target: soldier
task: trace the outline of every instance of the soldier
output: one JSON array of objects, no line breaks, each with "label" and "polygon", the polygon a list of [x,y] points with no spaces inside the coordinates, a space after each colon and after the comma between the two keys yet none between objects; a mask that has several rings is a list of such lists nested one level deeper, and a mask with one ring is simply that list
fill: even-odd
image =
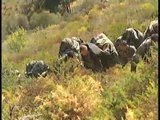
[{"label": "soldier", "polygon": [[90,69],[94,72],[99,72],[103,70],[104,69],[102,63],[101,58],[102,50],[94,44],[93,43],[89,43],[87,44],[81,44],[80,46],[80,50],[82,58],[83,64],[85,68]]},{"label": "soldier", "polygon": [[147,27],[144,33],[144,39],[146,39],[146,38],[151,36],[153,34],[158,34],[158,20],[153,20],[155,21],[151,21],[150,25]]},{"label": "soldier", "polygon": [[55,74],[59,74],[61,65],[62,65],[62,63],[67,61],[68,59],[73,58],[81,65],[82,65],[81,59],[80,48],[80,44],[84,42],[83,41],[81,38],[75,37],[71,37],[73,38],[64,38],[61,42],[59,52],[59,57],[56,61],[54,67],[54,72]]},{"label": "soldier", "polygon": [[122,69],[128,62],[129,61],[130,61],[133,55],[136,51],[136,48],[134,46],[128,45],[126,41],[122,40],[118,41],[116,41],[115,45],[116,43],[116,47],[119,57],[120,64],[122,65]]},{"label": "soldier", "polygon": [[114,45],[110,39],[103,33],[98,34],[96,37],[95,37],[91,39],[91,43],[93,43],[97,45],[102,51],[103,49],[103,54],[105,54],[107,55],[104,55],[103,60],[102,60],[105,67],[110,68],[108,67],[113,67],[114,65],[118,63],[118,54]]},{"label": "soldier", "polygon": [[153,41],[158,42],[158,33],[154,34],[153,34],[150,36],[152,40],[155,40]]},{"label": "soldier", "polygon": [[119,36],[115,42],[114,43],[115,48],[117,48],[119,45],[120,44],[123,42],[127,42],[123,40],[122,41],[122,36]]},{"label": "soldier", "polygon": [[143,41],[144,40],[143,35],[140,31],[133,28],[130,28],[126,29],[126,30],[122,35],[121,39],[124,40],[126,40],[128,45],[131,45],[135,46],[136,50],[138,48]]},{"label": "soldier", "polygon": [[31,77],[35,76],[34,77],[42,76],[45,77],[50,70],[49,66],[45,64],[42,60],[38,60],[40,61],[32,61],[28,64],[26,66],[26,73],[25,73],[28,78],[30,76]]},{"label": "soldier", "polygon": [[153,43],[154,42],[158,41],[155,39],[153,39],[157,37],[155,37],[156,35],[157,34],[153,34],[152,36],[145,39],[143,43],[139,46],[137,50],[134,54],[131,61],[131,71],[136,72],[136,69],[137,65],[139,62],[140,56],[143,60],[147,61],[148,59],[146,57],[147,54],[150,58],[151,56],[150,47]]},{"label": "soldier", "polygon": [[59,64],[64,61],[65,61],[69,58],[74,58],[72,57],[76,56],[80,62],[81,60],[80,49],[79,45],[84,42],[83,41],[83,40],[79,38],[75,37],[71,37],[73,38],[64,38],[61,42],[60,48],[59,51],[59,57],[57,61],[58,63],[59,61]]}]

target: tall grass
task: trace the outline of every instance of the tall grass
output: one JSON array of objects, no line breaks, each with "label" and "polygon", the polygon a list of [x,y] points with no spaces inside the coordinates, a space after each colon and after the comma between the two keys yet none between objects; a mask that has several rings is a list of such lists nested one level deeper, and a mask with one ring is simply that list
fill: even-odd
[{"label": "tall grass", "polygon": [[[137,73],[131,73],[130,70],[130,63],[128,63],[123,70],[119,64],[103,73],[95,73],[80,66],[74,61],[69,61],[66,63],[61,65],[58,74],[52,73],[45,78],[25,78],[24,73],[26,64],[32,60],[44,60],[54,71],[54,64],[58,56],[60,41],[65,37],[79,36],[87,43],[93,36],[95,31],[100,32],[105,32],[109,38],[113,41],[122,34],[126,28],[131,27],[138,29],[143,32],[152,20],[156,19],[158,13],[157,2],[159,1],[153,0],[154,1],[146,0],[141,1],[135,0],[114,0],[107,2],[108,6],[102,10],[99,3],[100,2],[87,0],[76,9],[78,10],[74,13],[61,16],[54,14],[43,13],[35,14],[31,21],[34,28],[40,25],[47,27],[45,29],[41,28],[37,28],[32,31],[27,31],[20,29],[9,36],[2,44],[2,92],[2,119],[6,120],[11,119],[19,119],[27,115],[42,114],[38,119],[48,120],[53,118],[58,119],[86,119],[93,120],[116,119],[127,119],[131,118],[138,119],[157,119],[158,110],[157,107],[158,102],[157,98],[158,92],[158,55],[157,51],[158,49],[157,45],[152,47],[152,57],[149,63],[139,62],[137,69]],[[17,83],[17,77],[14,73],[17,68],[22,75],[21,83]],[[43,25],[37,21],[43,21]],[[49,21],[46,24],[45,21]],[[14,105],[14,109],[10,109],[13,107]]]}]

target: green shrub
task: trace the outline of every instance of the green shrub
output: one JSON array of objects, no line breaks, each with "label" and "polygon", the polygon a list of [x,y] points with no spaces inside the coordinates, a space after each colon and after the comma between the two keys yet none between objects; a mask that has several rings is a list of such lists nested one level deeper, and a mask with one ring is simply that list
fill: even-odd
[{"label": "green shrub", "polygon": [[2,72],[3,70],[2,78],[2,82],[3,86],[2,89],[6,89],[10,88],[11,85],[13,89],[16,85],[16,81],[17,83],[16,79],[15,70],[13,67],[9,66],[3,65]]},{"label": "green shrub", "polygon": [[12,15],[8,17],[3,17],[3,24],[5,25],[6,24],[5,30],[7,34],[11,34],[11,33],[16,31],[17,29],[17,24],[18,26],[17,20],[16,20],[14,15]]},{"label": "green shrub", "polygon": [[145,3],[140,5],[140,9],[141,13],[140,11],[142,17],[148,19],[146,18],[154,17],[152,16],[156,15],[157,11],[155,7],[150,3]]},{"label": "green shrub", "polygon": [[3,20],[4,22],[2,23],[4,23],[6,27],[5,26],[5,30],[7,34],[12,34],[10,33],[14,32],[20,28],[28,29],[29,28],[29,24],[26,16],[22,14],[13,14],[7,17],[4,17]]},{"label": "green shrub", "polygon": [[116,38],[120,36],[127,27],[126,23],[118,22],[114,23],[114,22],[110,24],[109,24],[107,28],[108,32],[107,33],[111,39],[112,40],[116,40]]},{"label": "green shrub", "polygon": [[50,13],[44,12],[40,13],[34,13],[30,20],[30,26],[32,29],[37,27],[42,28],[47,27],[49,25],[54,24],[58,24],[60,22],[61,18],[59,14]]},{"label": "green shrub", "polygon": [[[12,116],[13,119],[19,118],[25,115],[32,114],[41,113],[43,119],[50,119],[54,118],[61,119],[59,118],[70,119],[76,119],[81,118],[79,119],[84,119],[91,115],[101,101],[100,99],[101,87],[100,83],[89,76],[74,76],[73,78],[69,80],[64,84],[61,85],[57,84],[57,82],[52,79],[48,78],[40,78],[36,80],[31,80],[33,81],[29,84],[19,89],[17,88],[14,92],[13,90],[11,95],[11,91],[3,91],[3,118],[6,118],[7,114],[9,116],[10,111],[9,108],[10,105],[14,105],[16,106],[14,110],[11,112],[15,115]],[[4,102],[8,99],[8,103]],[[21,94],[16,94],[20,92],[21,90]]]},{"label": "green shrub", "polygon": [[29,24],[28,20],[26,16],[22,14],[19,14],[17,19],[18,25],[18,27],[22,28],[27,29],[29,28]]},{"label": "green shrub", "polygon": [[[57,14],[55,18],[57,22],[43,30],[39,29],[39,28],[34,31],[29,31],[30,33],[23,39],[28,39],[25,44],[24,49],[21,49],[19,53],[14,52],[9,52],[6,46],[7,40],[3,42],[2,69],[2,119],[6,120],[10,119],[10,113],[12,113],[12,119],[21,119],[23,116],[41,113],[41,117],[36,119],[44,120],[53,119],[79,119],[92,120],[125,119],[130,120],[128,116],[129,116],[135,119],[140,119],[153,120],[157,119],[158,111],[157,107],[158,105],[158,101],[157,97],[158,93],[158,45],[151,47],[152,54],[152,58],[149,59],[150,63],[145,63],[141,60],[137,67],[137,72],[135,73],[130,72],[130,62],[122,69],[120,65],[117,65],[102,73],[95,73],[82,67],[75,61],[68,61],[60,66],[60,68],[57,75],[53,72],[45,78],[40,78],[36,79],[32,78],[22,78],[23,83],[19,85],[16,80],[16,76],[13,70],[18,69],[22,74],[25,70],[25,65],[30,61],[36,59],[43,59],[54,71],[54,66],[51,65],[56,61],[58,54],[60,40],[61,40],[65,37],[79,36],[87,42],[92,36],[95,30],[98,32],[104,31],[112,41],[122,34],[127,27],[132,27],[144,31],[145,29],[154,18],[151,17],[158,14],[157,0],[111,0],[108,2],[109,6],[101,10],[98,1],[88,0],[83,2],[82,6],[78,6],[76,13],[66,14],[62,17]],[[41,15],[35,12],[36,20],[32,19],[32,23],[37,25],[42,23],[36,18],[40,19],[42,18],[38,16],[49,17],[46,19],[41,20],[51,23],[43,26],[46,26],[52,24],[52,20],[48,20],[54,14],[46,13],[42,13],[45,15]],[[18,19],[12,21],[7,21],[8,17],[4,17],[3,20],[5,30],[9,22],[16,28]],[[11,112],[10,108],[15,105],[16,105],[12,112]],[[17,43],[17,38],[9,38],[16,40]],[[12,36],[21,36],[15,34]]]},{"label": "green shrub", "polygon": [[11,52],[20,52],[23,48],[25,45],[25,41],[26,43],[25,38],[26,32],[23,28],[21,29],[20,27],[20,29],[13,33],[9,36],[8,36],[7,40],[8,44],[8,46]]},{"label": "green shrub", "polygon": [[4,120],[15,119],[19,118],[16,116],[18,116],[17,107],[18,104],[17,104],[19,100],[19,94],[17,94],[18,91],[15,92],[14,90],[8,90],[8,91],[6,90],[1,91],[3,92],[2,94],[3,98],[2,105],[3,103],[2,110],[3,108],[2,113],[2,119]]},{"label": "green shrub", "polygon": [[104,16],[104,12],[103,12],[99,10],[99,6],[97,5],[96,5],[89,11],[88,16],[88,22],[90,26],[89,29],[93,30],[91,29],[97,29],[97,32],[99,28],[104,28],[101,26],[106,26],[104,24],[105,20]]},{"label": "green shrub", "polygon": [[7,25],[5,21],[5,20],[2,19],[2,42],[6,39],[7,33],[8,35],[6,28],[7,30]]},{"label": "green shrub", "polygon": [[53,119],[53,118],[60,119],[60,118],[67,119],[84,119],[89,115],[92,113],[92,112],[96,107],[100,101],[99,97],[98,97],[100,92],[99,87],[99,83],[90,77],[88,76],[84,76],[81,78],[77,76],[76,76],[72,79],[65,85],[67,87],[65,87],[61,85],[56,85],[56,86],[55,90],[50,91],[50,94],[43,96],[37,96],[35,100],[35,104],[40,104],[39,108],[38,106],[37,109],[39,112],[40,110],[42,114],[43,113],[44,118]]},{"label": "green shrub", "polygon": [[[72,21],[68,23],[61,32],[64,33],[61,35],[65,37],[66,36],[67,37],[78,36],[78,32],[79,30],[85,23],[78,21]],[[71,32],[71,30],[72,30],[72,31]],[[62,37],[62,39],[63,39],[63,38]]]},{"label": "green shrub", "polygon": [[85,14],[83,13],[87,14],[88,14],[88,13],[92,8],[93,6],[99,3],[99,1],[97,0],[92,1],[94,0],[86,0],[82,2],[84,3],[80,4],[82,5],[77,8],[77,11],[81,11],[82,14]]}]

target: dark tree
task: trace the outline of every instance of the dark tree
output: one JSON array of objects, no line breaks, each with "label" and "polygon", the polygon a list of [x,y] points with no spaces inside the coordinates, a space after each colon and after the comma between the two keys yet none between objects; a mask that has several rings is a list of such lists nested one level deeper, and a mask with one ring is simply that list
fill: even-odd
[{"label": "dark tree", "polygon": [[61,0],[45,0],[44,4],[44,8],[50,11],[51,12],[58,12],[58,7],[61,3]]}]

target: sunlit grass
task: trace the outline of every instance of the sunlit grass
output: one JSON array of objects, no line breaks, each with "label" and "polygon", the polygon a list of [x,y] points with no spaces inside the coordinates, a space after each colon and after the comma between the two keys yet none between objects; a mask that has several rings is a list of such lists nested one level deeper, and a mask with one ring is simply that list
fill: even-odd
[{"label": "sunlit grass", "polygon": [[[57,74],[53,72],[49,74],[46,78],[40,78],[36,79],[32,78],[25,78],[24,74],[25,70],[26,64],[32,60],[44,60],[54,71],[54,64],[58,56],[60,41],[65,37],[79,36],[87,43],[93,36],[95,31],[102,32],[104,31],[112,41],[115,41],[117,37],[119,37],[127,27],[131,27],[139,29],[142,33],[153,19],[157,18],[153,15],[157,14],[157,1],[144,0],[141,2],[133,0],[125,1],[127,0],[113,0],[108,2],[108,7],[102,10],[98,3],[89,11],[84,15],[79,11],[75,14],[63,16],[67,18],[61,18],[57,25],[53,24],[44,29],[37,28],[36,30],[27,32],[25,36],[25,45],[17,52],[9,52],[8,41],[4,41],[2,52],[2,71],[8,71],[2,74],[2,89],[3,101],[2,118],[5,120],[10,119],[9,113],[14,114],[12,119],[17,119],[27,115],[40,113],[42,114],[41,119],[48,119],[55,118],[59,119],[63,117],[66,119],[86,119],[95,120],[120,119],[125,116],[132,117],[136,119],[157,119],[158,109],[157,111],[158,79],[158,45],[152,46],[152,58],[150,58],[150,63],[145,63],[142,61],[138,64],[136,73],[130,72],[130,61],[123,69],[119,64],[103,73],[94,73],[90,70],[87,70],[83,67],[78,65],[74,60],[69,61],[65,64],[62,64]],[[21,83],[16,82],[17,78],[15,74],[15,69],[19,70],[22,75]],[[17,106],[11,112],[10,108],[11,106]],[[17,36],[14,36],[14,40],[17,41]],[[84,3],[81,7],[85,6]]]}]

